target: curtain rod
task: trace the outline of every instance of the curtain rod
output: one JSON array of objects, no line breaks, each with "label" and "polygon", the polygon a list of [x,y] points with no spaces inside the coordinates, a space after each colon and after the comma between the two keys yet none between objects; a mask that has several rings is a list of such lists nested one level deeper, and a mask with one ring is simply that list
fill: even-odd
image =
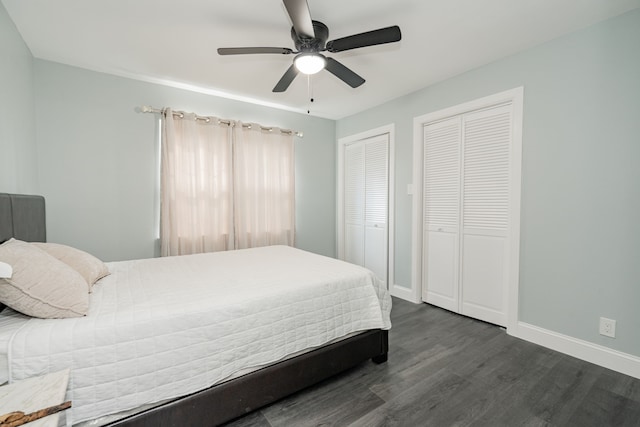
[{"label": "curtain rod", "polygon": [[[159,114],[163,113],[164,109],[155,108],[147,105],[140,106],[140,111],[144,113],[155,113]],[[293,134],[293,135],[303,139],[303,135],[304,136],[302,132],[286,129],[280,129],[280,132],[289,135]],[[232,120],[228,119],[218,119],[218,123],[223,124],[230,126],[235,126],[236,122]],[[209,117],[196,115],[196,120],[203,120],[208,121],[212,118]],[[174,116],[184,117],[185,112],[179,111],[173,111]],[[259,125],[262,130],[267,131],[271,131],[275,128]],[[242,126],[247,128],[251,128],[251,123],[243,123]]]}]

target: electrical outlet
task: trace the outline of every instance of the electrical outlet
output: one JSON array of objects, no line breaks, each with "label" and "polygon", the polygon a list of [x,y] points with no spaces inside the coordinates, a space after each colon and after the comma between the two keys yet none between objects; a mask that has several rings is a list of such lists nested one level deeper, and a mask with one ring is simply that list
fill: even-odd
[{"label": "electrical outlet", "polygon": [[599,333],[602,335],[610,337],[615,338],[615,336],[616,320],[615,320],[602,317],[601,316],[600,321]]}]

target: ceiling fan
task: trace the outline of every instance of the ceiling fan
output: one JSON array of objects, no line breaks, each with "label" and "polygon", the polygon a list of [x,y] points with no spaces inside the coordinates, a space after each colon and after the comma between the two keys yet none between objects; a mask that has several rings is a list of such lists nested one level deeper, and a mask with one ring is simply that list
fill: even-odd
[{"label": "ceiling fan", "polygon": [[284,92],[300,72],[304,74],[314,74],[325,69],[353,88],[360,86],[365,82],[363,78],[338,61],[319,52],[326,52],[335,53],[358,48],[401,41],[401,32],[399,26],[393,26],[340,38],[326,42],[329,34],[327,25],[311,19],[309,8],[306,0],[282,0],[292,22],[291,36],[295,45],[296,51],[289,48],[271,47],[251,47],[217,48],[218,54],[223,55],[254,54],[282,54],[286,55],[295,54],[294,61],[273,89],[273,92]]}]

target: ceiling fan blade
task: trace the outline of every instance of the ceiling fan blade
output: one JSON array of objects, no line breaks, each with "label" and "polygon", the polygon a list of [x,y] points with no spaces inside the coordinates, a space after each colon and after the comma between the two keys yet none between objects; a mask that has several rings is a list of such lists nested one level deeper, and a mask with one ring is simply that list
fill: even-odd
[{"label": "ceiling fan blade", "polygon": [[311,38],[315,37],[315,33],[312,22],[308,5],[307,0],[283,0],[284,5],[290,17],[295,32],[300,36]]},{"label": "ceiling fan blade", "polygon": [[297,68],[292,64],[289,68],[284,74],[276,85],[272,91],[275,92],[284,92],[289,86],[298,74]]},{"label": "ceiling fan blade", "polygon": [[327,57],[325,69],[330,72],[340,79],[353,88],[359,87],[361,85],[366,81],[363,78],[333,58]]},{"label": "ceiling fan blade", "polygon": [[326,46],[326,50],[330,52],[339,52],[364,47],[400,41],[401,39],[401,32],[399,26],[392,26],[390,27],[384,28],[341,38],[327,42]]},{"label": "ceiling fan blade", "polygon": [[268,47],[238,47],[236,48],[218,48],[217,51],[219,55],[227,55],[250,54],[289,54],[293,53],[293,50],[288,48]]}]

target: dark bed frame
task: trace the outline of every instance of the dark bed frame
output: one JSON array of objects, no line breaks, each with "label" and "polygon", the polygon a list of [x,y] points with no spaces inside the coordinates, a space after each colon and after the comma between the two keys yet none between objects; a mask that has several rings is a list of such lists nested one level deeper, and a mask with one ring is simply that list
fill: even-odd
[{"label": "dark bed frame", "polygon": [[[126,427],[140,427],[218,425],[251,412],[371,359],[376,363],[386,362],[388,350],[388,330],[369,330],[332,344],[327,345],[189,395],[178,398],[111,423],[110,426]],[[42,196],[20,195],[0,193],[0,243],[12,237],[26,241],[46,241],[45,201]]]}]

